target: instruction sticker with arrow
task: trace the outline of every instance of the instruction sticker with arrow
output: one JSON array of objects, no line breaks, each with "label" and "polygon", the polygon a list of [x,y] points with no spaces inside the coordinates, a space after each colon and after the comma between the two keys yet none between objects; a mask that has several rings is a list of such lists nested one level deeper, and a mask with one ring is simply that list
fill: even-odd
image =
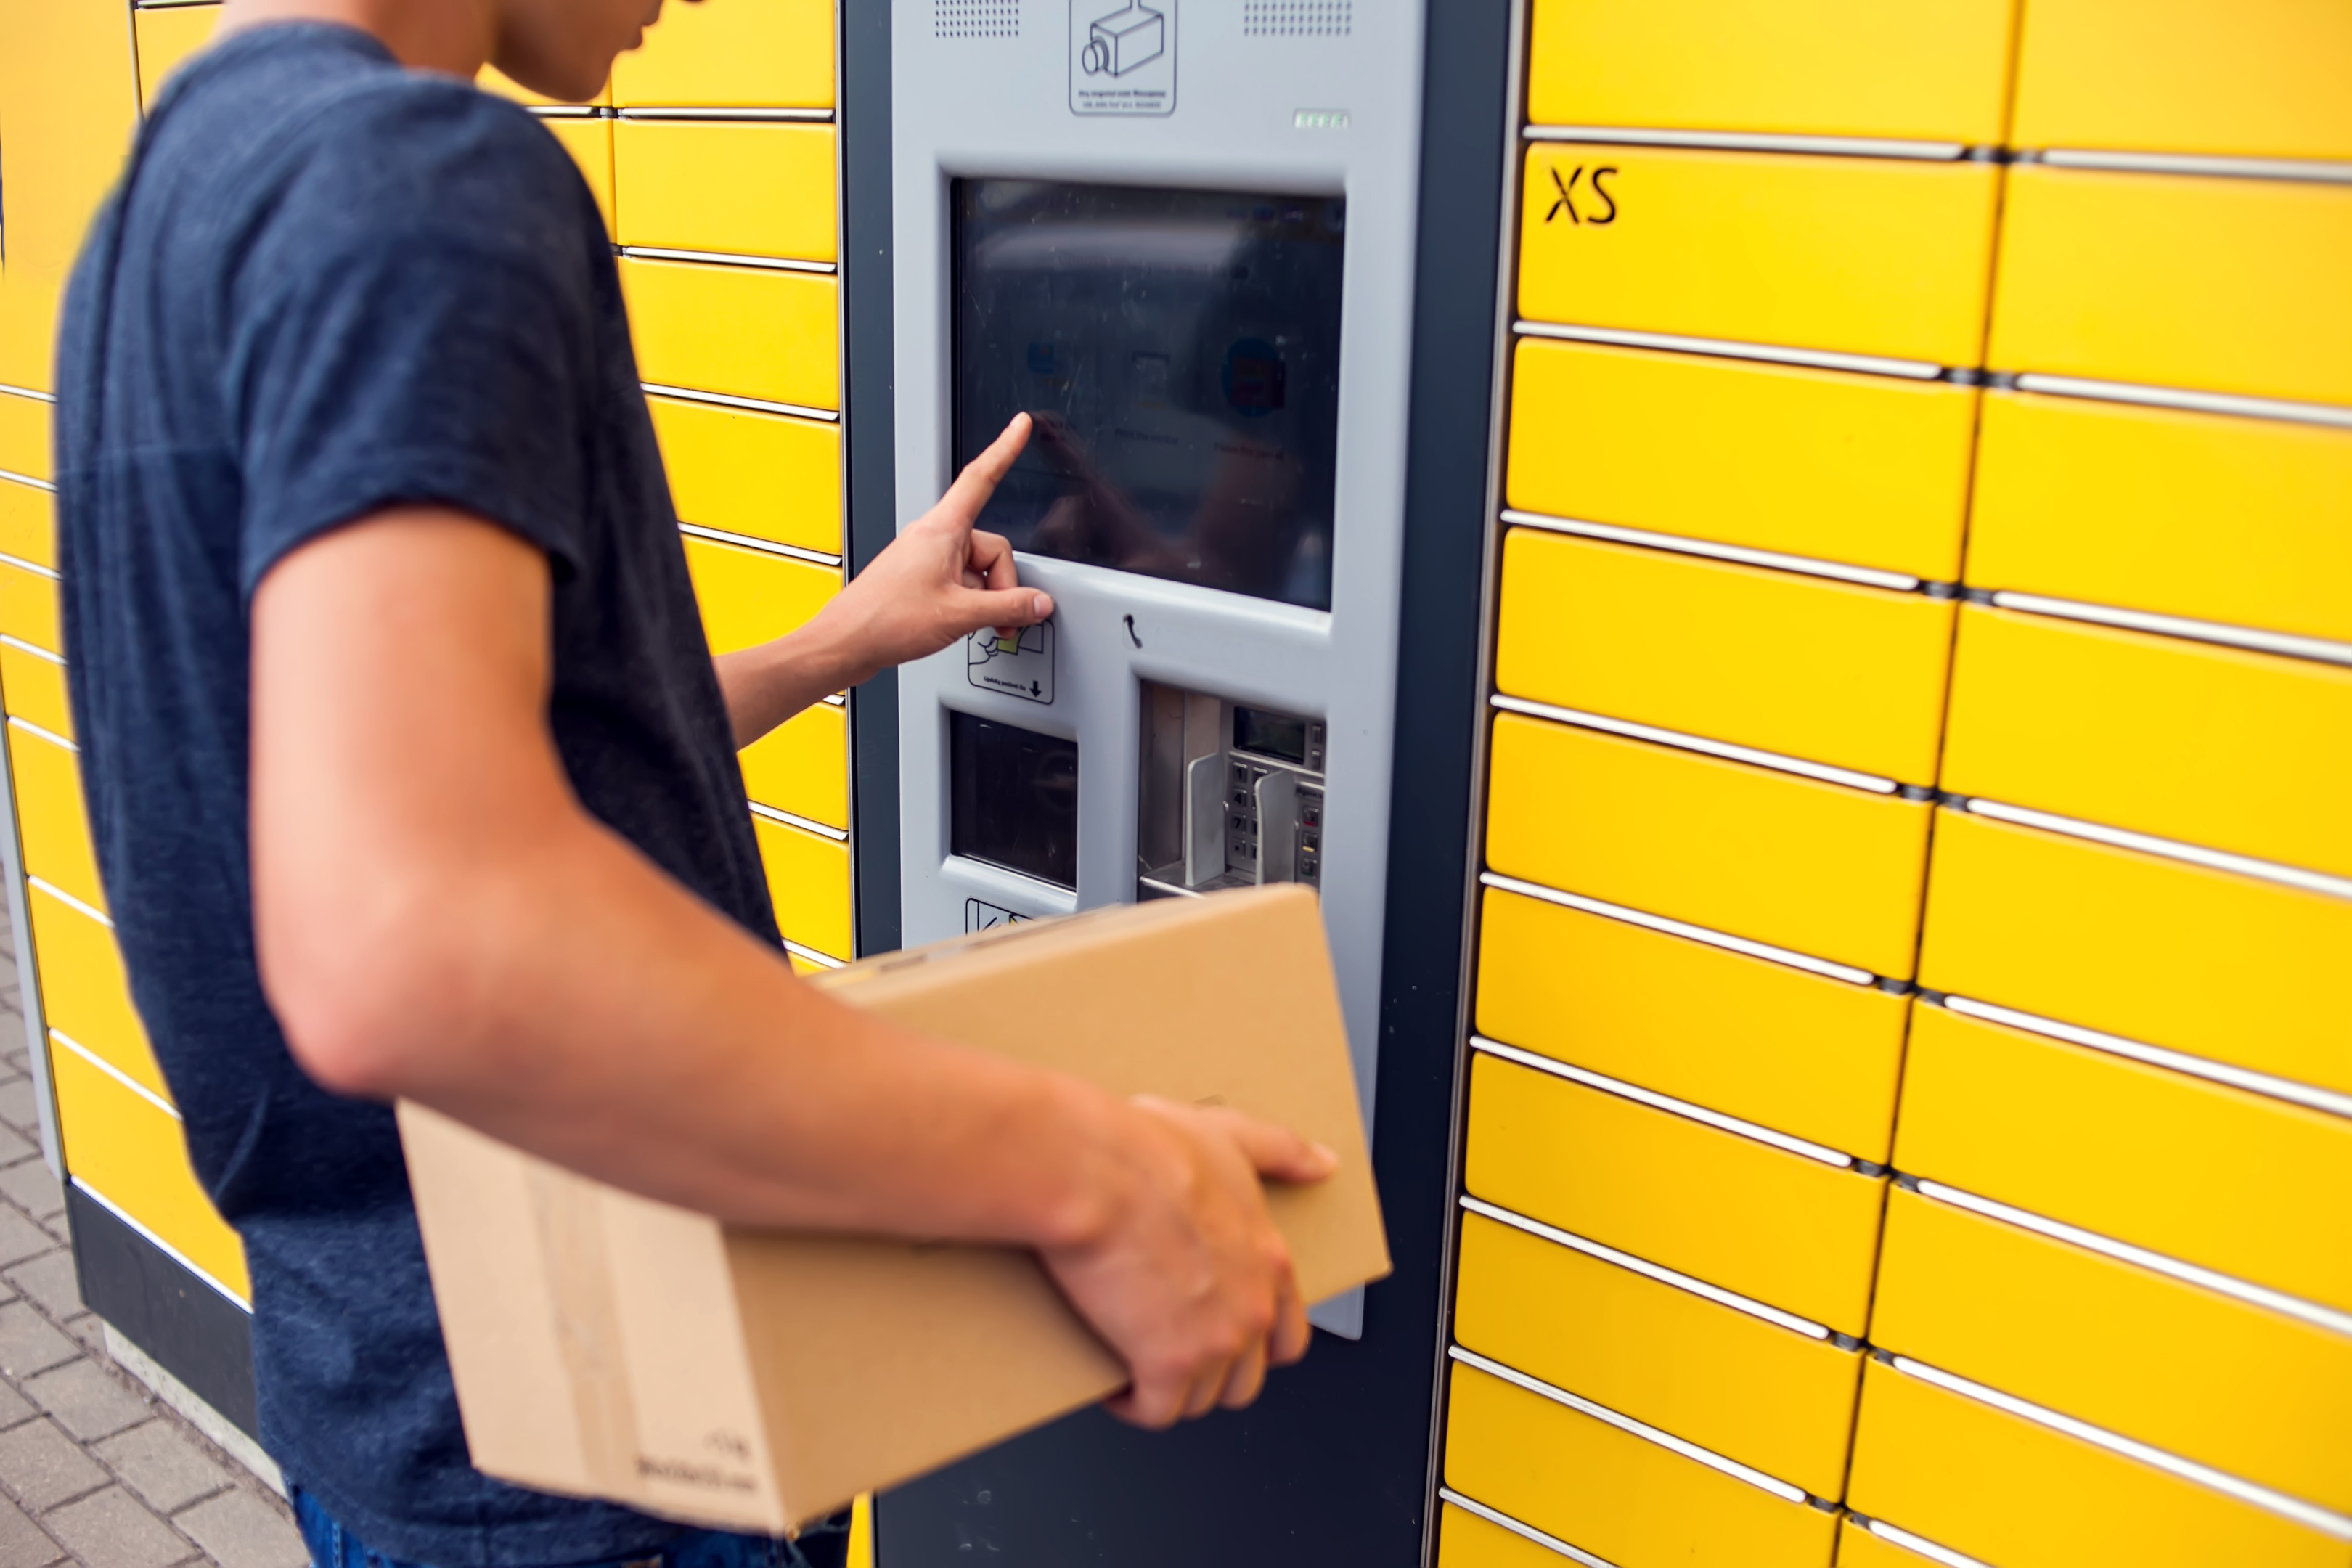
[{"label": "instruction sticker with arrow", "polygon": [[1046,705],[1055,701],[1053,623],[1047,622],[1020,629],[1014,637],[1002,637],[994,628],[984,628],[967,639],[967,678],[970,685]]}]

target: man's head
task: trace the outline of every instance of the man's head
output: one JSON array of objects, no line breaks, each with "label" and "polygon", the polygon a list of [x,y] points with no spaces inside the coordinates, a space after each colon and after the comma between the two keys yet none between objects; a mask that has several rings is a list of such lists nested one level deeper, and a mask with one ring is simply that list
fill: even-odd
[{"label": "man's head", "polygon": [[639,46],[644,29],[658,19],[664,0],[490,0],[497,29],[489,61],[523,87],[568,102],[587,100],[601,89],[617,55]]}]

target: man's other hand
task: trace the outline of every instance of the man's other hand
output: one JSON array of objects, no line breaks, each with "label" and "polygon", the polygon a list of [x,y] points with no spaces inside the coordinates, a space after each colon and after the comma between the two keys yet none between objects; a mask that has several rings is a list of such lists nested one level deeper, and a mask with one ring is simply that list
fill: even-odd
[{"label": "man's other hand", "polygon": [[1324,1179],[1336,1166],[1332,1152],[1286,1129],[1224,1109],[1186,1106],[1139,1096],[1116,1131],[1122,1177],[1085,1238],[1039,1248],[1042,1258],[1066,1295],[1127,1363],[1134,1381],[1108,1408],[1134,1426],[1159,1429],[1219,1407],[1240,1408],[1255,1400],[1269,1366],[1290,1364],[1305,1355],[1310,1332],[1287,1245],[1270,1219],[1261,1179],[1303,1184]]}]

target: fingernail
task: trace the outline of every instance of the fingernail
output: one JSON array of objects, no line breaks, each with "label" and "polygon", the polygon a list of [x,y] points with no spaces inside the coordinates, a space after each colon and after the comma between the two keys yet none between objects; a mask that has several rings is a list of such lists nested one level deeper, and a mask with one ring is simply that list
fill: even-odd
[{"label": "fingernail", "polygon": [[1043,620],[1051,616],[1054,609],[1054,602],[1050,595],[1041,593],[1034,596],[1033,611],[1037,619]]},{"label": "fingernail", "polygon": [[1318,1161],[1327,1168],[1335,1169],[1339,1163],[1339,1154],[1327,1145],[1318,1142],[1313,1147]]}]

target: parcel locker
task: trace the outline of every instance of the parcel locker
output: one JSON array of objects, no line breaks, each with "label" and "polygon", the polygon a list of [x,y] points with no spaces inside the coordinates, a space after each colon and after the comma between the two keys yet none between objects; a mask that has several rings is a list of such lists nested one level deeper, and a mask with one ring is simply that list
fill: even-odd
[{"label": "parcel locker", "polygon": [[103,910],[107,903],[99,879],[84,804],[76,753],[68,744],[30,729],[22,721],[11,719],[6,728],[11,779],[25,872],[50,882],[78,900]]},{"label": "parcel locker", "polygon": [[1483,1214],[1465,1213],[1458,1246],[1454,1339],[1468,1349],[1828,1499],[1843,1490],[1862,1354],[1858,1348],[1763,1317]]},{"label": "parcel locker", "polygon": [[61,616],[58,579],[53,571],[14,561],[0,561],[0,635],[16,637],[51,653],[62,653]]},{"label": "parcel locker", "polygon": [[1481,1050],[1471,1064],[1463,1187],[1475,1197],[1849,1335],[1859,1336],[1865,1323],[1885,1179],[1835,1165]]},{"label": "parcel locker", "polygon": [[2352,1517],[2352,1323],[2327,1326],[1899,1187],[1890,1194],[1870,1334],[1871,1343]]},{"label": "parcel locker", "polygon": [[615,182],[613,154],[613,122],[606,118],[581,116],[541,116],[538,122],[560,142],[578,167],[593,197],[608,235],[615,231]]},{"label": "parcel locker", "polygon": [[845,831],[850,826],[848,795],[848,719],[845,705],[818,701],[738,752],[747,793],[751,801]]},{"label": "parcel locker", "polygon": [[845,840],[755,816],[753,825],[780,929],[786,941],[844,963],[856,956],[852,931],[851,851]]},{"label": "parcel locker", "polygon": [[2352,952],[2352,900],[1948,810],[1938,811],[1919,965],[1923,986],[2343,1093],[2352,1093],[2352,1016],[2342,1006],[2337,978],[2344,953]]},{"label": "parcel locker", "polygon": [[1436,1568],[1559,1568],[1565,1557],[1553,1547],[1447,1500],[1440,1504]]},{"label": "parcel locker", "polygon": [[757,121],[625,118],[614,122],[613,153],[616,181],[627,195],[615,237],[623,245],[704,251],[830,264],[836,260],[835,132],[831,125]]},{"label": "parcel locker", "polygon": [[2352,668],[1971,605],[1961,612],[1941,782],[1946,790],[2342,877],[2352,876],[2352,814],[2345,811],[2343,782],[2352,775]]},{"label": "parcel locker", "polygon": [[759,0],[756,4],[730,5],[687,4],[667,5],[638,47],[615,60],[611,100],[619,107],[756,107],[830,110],[835,102],[835,6],[831,0]]},{"label": "parcel locker", "polygon": [[617,263],[626,299],[640,374],[647,383],[814,410],[835,410],[839,405],[838,283],[830,276],[727,265],[710,265],[623,256]]},{"label": "parcel locker", "polygon": [[1475,1020],[1485,1036],[1870,1161],[1884,1163],[1890,1145],[1909,999],[1869,984],[1827,976],[1505,889],[1483,892]]},{"label": "parcel locker", "polygon": [[2352,99],[2345,92],[2344,62],[2352,57],[2352,15],[2340,5],[2305,0],[2033,0],[2024,10],[2011,144],[2023,148],[2085,149],[2258,159],[2352,160]]},{"label": "parcel locker", "polygon": [[1895,1152],[1895,1169],[2341,1311],[2352,1306],[2352,1119],[1931,1005],[1915,1011]]},{"label": "parcel locker", "polygon": [[2319,404],[2352,405],[2352,293],[2341,285],[2352,255],[2352,184],[2018,165],[2009,170],[1988,362],[1996,371],[2042,374]]},{"label": "parcel locker", "polygon": [[2005,391],[1985,396],[1968,549],[1972,585],[2352,643],[2352,429]]},{"label": "parcel locker", "polygon": [[140,100],[143,109],[152,110],[163,85],[180,64],[208,43],[222,12],[219,5],[138,5],[131,13]]},{"label": "parcel locker", "polygon": [[723,655],[782,637],[815,616],[840,589],[840,569],[772,552],[689,535],[683,541],[687,562],[712,653]]},{"label": "parcel locker", "polygon": [[1955,603],[1948,599],[1527,528],[1513,528],[1504,541],[1495,682],[1503,693],[1923,784],[1934,777]]},{"label": "parcel locker", "polygon": [[1969,385],[1531,337],[1515,344],[1506,483],[1510,506],[1536,513],[1945,581],[1958,577],[1978,390]]},{"label": "parcel locker", "polygon": [[47,399],[0,388],[0,470],[26,479],[45,481],[51,479],[51,405]]},{"label": "parcel locker", "polygon": [[1912,964],[1930,808],[1927,804],[1585,729],[1504,712],[1492,726],[1486,863],[1496,872],[1894,977],[1908,976]]},{"label": "parcel locker", "polygon": [[26,886],[26,895],[45,1024],[166,1101],[171,1096],[131,995],[122,962],[110,927],[37,881]]},{"label": "parcel locker", "polygon": [[1650,4],[1612,5],[1585,0],[1536,0],[1528,30],[1528,119],[1536,124],[1669,128],[1699,131],[1989,143],[2000,140],[2013,9],[1999,0],[1889,7],[1862,0],[1792,0],[1770,5],[1724,5],[1720,0],[1653,0]]},{"label": "parcel locker", "polygon": [[1750,1568],[1829,1568],[1835,1517],[1801,1500],[1695,1458],[1659,1440],[1465,1363],[1451,1366],[1444,1472],[1448,1486],[1621,1568],[1722,1564]]},{"label": "parcel locker", "polygon": [[1997,193],[1997,173],[1990,163],[1840,157],[1576,142],[1532,144],[1526,155],[1517,310],[1532,321],[1717,339],[1951,366],[1978,363]]},{"label": "parcel locker", "polygon": [[63,661],[55,656],[0,641],[0,693],[5,693],[5,711],[69,741],[74,735]]},{"label": "parcel locker", "polygon": [[2130,1563],[2136,1568],[2210,1568],[2223,1563],[2275,1568],[2343,1568],[2347,1543],[2310,1525],[1873,1360],[1866,1368],[1847,1506],[1970,1557],[2003,1568],[2078,1568],[2086,1563]]},{"label": "parcel locker", "polygon": [[51,492],[41,487],[0,477],[0,553],[43,566],[55,566],[54,504]]},{"label": "parcel locker", "polygon": [[647,400],[678,519],[686,523],[835,556],[842,554],[841,428],[835,423],[779,416],[674,397],[650,396]]},{"label": "parcel locker", "polygon": [[240,1240],[212,1206],[191,1167],[178,1117],[158,1098],[143,1092],[60,1042],[48,1052],[64,1154],[76,1182],[118,1213],[135,1215],[138,1224],[204,1274],[216,1287],[247,1303],[252,1294]]}]

